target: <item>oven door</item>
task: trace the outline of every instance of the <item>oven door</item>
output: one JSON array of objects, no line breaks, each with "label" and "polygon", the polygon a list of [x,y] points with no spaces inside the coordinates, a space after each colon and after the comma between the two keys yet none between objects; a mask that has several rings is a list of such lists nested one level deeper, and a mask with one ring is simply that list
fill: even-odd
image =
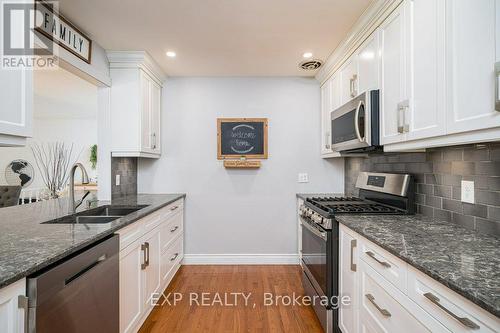
[{"label": "oven door", "polygon": [[302,262],[304,267],[304,271],[308,276],[317,292],[322,296],[329,296],[330,289],[328,285],[329,281],[328,274],[329,269],[327,266],[329,254],[328,247],[328,232],[305,219],[301,217],[302,235]]},{"label": "oven door", "polygon": [[367,98],[368,92],[365,92],[337,109],[331,113],[331,117],[332,149],[335,151],[342,151],[369,147],[371,146],[370,109],[370,103]]}]

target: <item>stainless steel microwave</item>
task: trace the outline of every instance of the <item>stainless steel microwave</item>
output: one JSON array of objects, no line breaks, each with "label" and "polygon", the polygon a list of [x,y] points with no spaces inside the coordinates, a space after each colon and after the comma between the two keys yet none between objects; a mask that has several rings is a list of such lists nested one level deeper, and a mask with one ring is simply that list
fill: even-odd
[{"label": "stainless steel microwave", "polygon": [[359,95],[337,109],[331,112],[331,128],[332,150],[344,153],[369,151],[379,147],[379,130],[380,126],[379,113],[379,90],[369,90]]}]

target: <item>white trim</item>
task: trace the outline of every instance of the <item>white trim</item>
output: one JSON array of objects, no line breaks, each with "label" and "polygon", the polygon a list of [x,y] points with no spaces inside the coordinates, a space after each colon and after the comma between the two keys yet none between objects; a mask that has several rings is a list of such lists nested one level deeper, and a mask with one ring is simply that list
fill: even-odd
[{"label": "white trim", "polygon": [[112,157],[133,157],[152,158],[160,158],[162,154],[154,153],[143,152],[133,151],[113,151],[112,153]]},{"label": "white trim", "polygon": [[256,265],[254,264],[265,265],[279,264],[290,265],[296,265],[299,263],[298,254],[185,254],[182,264],[187,265]]},{"label": "white trim", "polygon": [[325,62],[323,66],[314,77],[319,81],[321,85],[340,68],[343,64],[379,26],[389,15],[403,0],[375,0],[370,5],[363,13],[348,34],[332,53]]},{"label": "white trim", "polygon": [[140,68],[150,75],[161,87],[166,79],[166,75],[161,68],[147,52],[143,51],[106,51],[108,59],[110,63],[110,68]]}]

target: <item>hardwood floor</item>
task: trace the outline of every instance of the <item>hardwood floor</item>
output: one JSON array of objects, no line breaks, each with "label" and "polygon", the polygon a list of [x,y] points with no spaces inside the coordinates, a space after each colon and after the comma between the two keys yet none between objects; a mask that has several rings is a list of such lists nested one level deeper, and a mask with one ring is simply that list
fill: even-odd
[{"label": "hardwood floor", "polygon": [[[301,284],[301,271],[300,266],[287,265],[283,266],[258,266],[254,265],[234,266],[227,266],[182,266],[164,294],[176,293],[178,298],[182,296],[182,300],[177,301],[174,306],[174,294],[170,294],[168,298],[170,305],[166,302],[166,298],[162,298],[159,302],[164,304],[156,306],[141,328],[140,333],[153,332],[293,332],[323,332],[320,324],[312,308],[304,305],[286,305],[289,299],[285,297],[279,300],[278,305],[268,305],[271,301],[270,295],[303,295],[304,291]],[[227,298],[225,305],[221,305],[220,300],[224,302],[225,294]],[[246,293],[236,295],[229,293]],[[245,296],[248,300],[245,305]]]}]

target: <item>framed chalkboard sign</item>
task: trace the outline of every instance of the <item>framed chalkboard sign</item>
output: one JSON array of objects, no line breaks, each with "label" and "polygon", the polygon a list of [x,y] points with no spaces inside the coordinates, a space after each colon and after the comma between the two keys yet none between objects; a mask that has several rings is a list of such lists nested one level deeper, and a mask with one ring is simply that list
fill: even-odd
[{"label": "framed chalkboard sign", "polygon": [[217,118],[218,154],[218,159],[238,158],[242,157],[260,159],[267,159],[268,155],[268,122],[267,118]]}]

